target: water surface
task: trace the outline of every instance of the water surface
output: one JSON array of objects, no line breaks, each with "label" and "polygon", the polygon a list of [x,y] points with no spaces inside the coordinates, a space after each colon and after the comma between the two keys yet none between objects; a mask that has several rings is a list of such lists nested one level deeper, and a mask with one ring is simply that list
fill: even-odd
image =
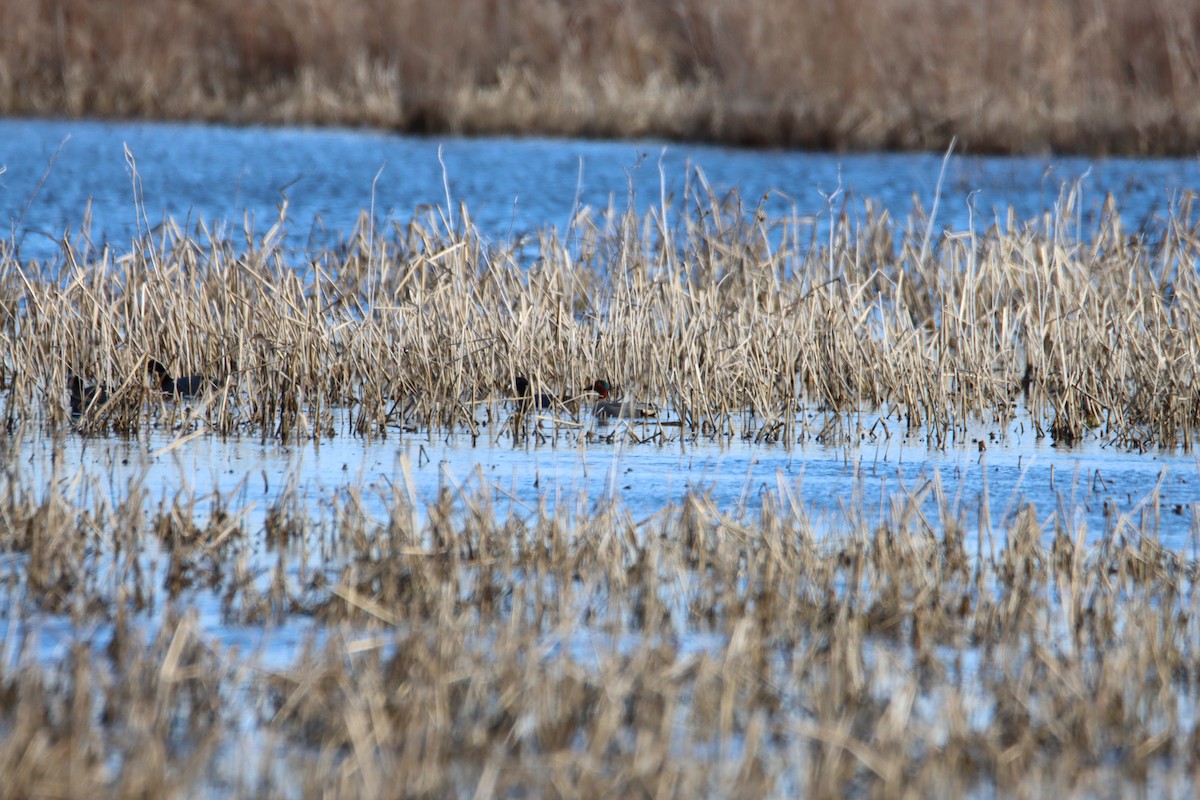
[{"label": "water surface", "polygon": [[220,231],[239,232],[248,220],[260,235],[273,223],[286,194],[292,248],[337,243],[365,210],[381,221],[410,219],[419,207],[464,203],[483,234],[494,241],[513,241],[549,227],[563,231],[577,206],[601,210],[678,203],[689,175],[698,168],[718,194],[736,189],[750,208],[766,195],[769,213],[829,218],[830,210],[859,212],[868,198],[901,222],[910,215],[915,199],[929,212],[938,198],[937,226],[963,231],[972,223],[985,228],[1012,207],[1020,221],[1052,208],[1066,185],[1080,188],[1079,219],[1087,225],[1110,192],[1133,228],[1152,225],[1182,193],[1200,185],[1200,163],[1195,159],[1090,159],[1075,157],[951,157],[943,174],[943,154],[836,154],[740,149],[653,141],[623,142],[542,139],[417,137],[368,130],[243,128],[191,124],[0,119],[0,218],[25,258],[52,259],[66,230],[77,231],[90,203],[92,239],[123,250],[139,233],[165,219],[203,221]]}]

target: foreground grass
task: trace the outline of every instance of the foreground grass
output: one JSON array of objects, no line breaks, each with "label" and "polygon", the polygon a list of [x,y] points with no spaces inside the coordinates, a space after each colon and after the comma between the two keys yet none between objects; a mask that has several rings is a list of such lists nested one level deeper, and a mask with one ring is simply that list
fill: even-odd
[{"label": "foreground grass", "polygon": [[645,4],[625,0],[568,4],[548,0],[431,2],[232,0],[147,4],[134,11],[113,0],[36,0],[0,7],[0,27],[8,36],[0,58],[0,114],[204,119],[243,122],[368,124],[418,132],[533,133],[596,136],[661,136],[802,147],[943,149],[953,135],[971,151],[1067,151],[1194,154],[1200,143],[1200,14],[1189,0],[1011,1],[926,0],[775,3],[769,0]]},{"label": "foreground grass", "polygon": [[[202,513],[190,495],[147,505],[136,482],[113,494],[66,470],[47,484],[28,475],[19,449],[7,443],[0,477],[0,597],[6,625],[0,651],[0,797],[57,796],[613,796],[962,796],[976,792],[1014,796],[1130,794],[1140,787],[1158,796],[1191,796],[1200,764],[1200,725],[1195,714],[1200,667],[1195,563],[1158,545],[1150,515],[1115,517],[1097,540],[1075,525],[1069,500],[1044,517],[1031,507],[1017,507],[1003,531],[973,530],[976,509],[957,506],[937,480],[881,498],[881,517],[858,507],[816,525],[790,489],[767,495],[758,508],[723,513],[700,495],[639,521],[618,506],[582,503],[570,514],[494,506],[503,493],[469,490],[419,509],[401,490],[386,496],[389,512],[369,515],[355,493],[313,501],[284,493],[257,527],[226,497]],[[225,631],[278,630],[302,620],[315,631],[305,646],[275,645],[273,665],[220,644],[220,634],[200,624],[199,607]]]},{"label": "foreground grass", "polygon": [[[1042,219],[935,236],[918,210],[905,224],[867,212],[853,222],[833,207],[820,227],[796,215],[775,218],[714,193],[695,174],[675,207],[656,208],[640,219],[631,213],[582,211],[565,232],[545,231],[538,242],[490,243],[471,223],[468,209],[436,210],[402,224],[367,220],[338,248],[296,254],[286,244],[286,202],[276,225],[239,243],[167,222],[153,236],[123,252],[93,248],[84,234],[65,244],[59,264],[26,263],[10,247],[0,250],[2,416],[10,429],[30,423],[54,430],[137,432],[153,425],[292,440],[341,433],[373,437],[456,430],[494,440],[535,434],[540,415],[514,415],[508,401],[519,376],[563,403],[560,426],[586,421],[598,378],[663,411],[638,436],[662,443],[667,426],[686,435],[789,443],[816,438],[827,444],[853,443],[867,428],[887,436],[919,430],[933,448],[965,441],[972,421],[1002,426],[1024,406],[1037,432],[1065,445],[1089,438],[1135,449],[1191,446],[1200,418],[1196,213],[1186,196],[1156,229],[1131,235],[1110,202],[1090,229],[1078,229],[1073,194]],[[209,391],[184,404],[162,396],[151,358],[177,376],[201,375]],[[71,375],[104,389],[104,402],[67,402]]]}]

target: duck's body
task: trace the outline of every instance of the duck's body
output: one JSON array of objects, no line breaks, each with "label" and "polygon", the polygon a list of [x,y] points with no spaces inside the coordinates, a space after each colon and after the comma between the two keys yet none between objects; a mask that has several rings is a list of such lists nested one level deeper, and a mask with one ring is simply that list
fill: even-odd
[{"label": "duck's body", "polygon": [[521,411],[536,410],[551,410],[559,403],[552,395],[544,393],[531,393],[529,381],[523,376],[517,376],[514,381],[513,387],[514,391],[514,399]]},{"label": "duck's body", "polygon": [[72,373],[68,378],[67,385],[71,412],[73,416],[80,416],[90,408],[102,406],[107,403],[110,397],[110,393],[104,385],[86,385],[82,379]]},{"label": "duck's body", "polygon": [[597,418],[603,420],[615,418],[624,419],[647,418],[657,416],[657,409],[654,405],[639,403],[630,398],[623,400],[617,400],[613,395],[611,387],[606,380],[596,380],[593,385],[592,390],[598,395],[593,412]]},{"label": "duck's body", "polygon": [[162,393],[166,396],[190,399],[201,394],[213,386],[212,380],[204,376],[195,375],[176,378],[172,377],[164,365],[152,357],[147,363],[147,373],[157,381]]},{"label": "duck's body", "polygon": [[163,393],[187,399],[193,398],[203,393],[212,386],[211,380],[203,376],[185,376],[178,378],[170,379],[164,378],[162,382]]}]

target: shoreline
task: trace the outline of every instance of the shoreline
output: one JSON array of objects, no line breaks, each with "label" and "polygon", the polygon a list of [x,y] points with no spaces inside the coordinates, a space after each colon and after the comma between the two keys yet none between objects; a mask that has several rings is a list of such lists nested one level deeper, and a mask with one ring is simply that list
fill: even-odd
[{"label": "shoreline", "polygon": [[953,155],[971,157],[1018,157],[1114,159],[1188,159],[1200,157],[1200,145],[1181,144],[1178,148],[1157,143],[1125,150],[1097,137],[1085,137],[1074,146],[1058,140],[1032,142],[1024,146],[1007,147],[997,142],[964,140],[951,132],[943,139],[924,137],[910,146],[873,145],[853,140],[842,142],[820,132],[804,138],[780,140],[754,137],[730,138],[672,133],[668,126],[629,133],[600,129],[581,131],[565,129],[494,126],[482,122],[451,128],[418,128],[381,125],[363,119],[266,117],[261,118],[210,116],[151,116],[90,114],[68,115],[49,110],[23,110],[0,113],[0,117],[19,120],[41,121],[214,126],[242,129],[260,128],[277,130],[296,129],[360,131],[388,135],[423,138],[495,139],[608,142],[660,142],[666,145],[686,145],[766,152],[800,152],[831,155],[910,154],[944,155],[953,142]]},{"label": "shoreline", "polygon": [[[715,106],[684,120],[664,118],[631,128],[610,122],[614,110],[603,105],[594,113],[536,125],[495,115],[495,109],[509,104],[507,98],[481,94],[476,108],[446,107],[433,119],[423,113],[406,114],[401,98],[379,98],[376,102],[395,102],[395,112],[384,116],[368,111],[356,113],[312,106],[297,93],[287,93],[270,106],[255,110],[235,107],[222,113],[184,107],[176,113],[113,113],[87,106],[71,113],[54,104],[0,106],[0,116],[17,119],[210,125],[237,127],[344,129],[423,137],[487,138],[491,137],[603,141],[659,140],[663,142],[766,151],[795,151],[838,154],[857,153],[944,153],[953,140],[956,154],[974,156],[1123,158],[1191,158],[1200,155],[1200,113],[1190,122],[1167,116],[1147,131],[1119,125],[1098,132],[1091,126],[1079,131],[1066,126],[1018,137],[1000,130],[938,126],[934,131],[909,131],[891,127],[877,136],[839,131],[829,125],[809,125],[807,120],[792,115],[769,130],[756,124],[762,114],[731,115],[723,108]],[[553,118],[558,106],[527,105],[522,112],[532,119]]]}]

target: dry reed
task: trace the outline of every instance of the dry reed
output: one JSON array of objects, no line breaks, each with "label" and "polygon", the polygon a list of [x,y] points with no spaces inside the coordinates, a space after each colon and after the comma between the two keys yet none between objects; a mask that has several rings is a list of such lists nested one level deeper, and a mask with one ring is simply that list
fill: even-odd
[{"label": "dry reed", "polygon": [[[638,522],[617,505],[568,514],[497,507],[489,490],[442,494],[424,510],[402,491],[391,490],[383,516],[367,514],[355,493],[331,499],[328,513],[312,515],[285,492],[262,527],[240,528],[243,510],[218,498],[204,512],[185,494],[151,512],[136,482],[113,499],[67,474],[44,484],[9,450],[3,469],[0,582],[7,631],[0,641],[0,798],[40,795],[411,796],[867,796],[1109,794],[1145,788],[1177,795],[1194,792],[1200,734],[1195,713],[1199,660],[1194,563],[1159,546],[1153,532],[1122,516],[1094,542],[1077,526],[1068,501],[1047,516],[1021,506],[1007,519],[999,553],[969,546],[984,534],[963,528],[972,509],[955,506],[937,481],[885,498],[881,516],[854,508],[842,518],[815,521],[789,489],[767,495],[761,507],[724,513],[701,495]],[[256,656],[224,648],[187,607],[219,598],[229,627],[310,617],[320,630],[284,668],[258,666]],[[36,631],[47,613],[71,620],[55,644],[62,658],[41,656]],[[248,565],[235,544],[243,535],[279,550],[279,566]],[[176,562],[214,571],[212,584],[179,590]]]},{"label": "dry reed", "polygon": [[943,149],[952,136],[972,151],[1069,151],[1194,154],[1200,141],[1200,13],[1188,0],[1072,0],[1068,2],[933,0],[782,3],[770,0],[646,4],[620,0],[568,5],[550,0],[431,2],[224,0],[146,5],[134,11],[112,0],[36,0],[0,7],[6,46],[0,54],[0,114],[21,114],[372,125],[419,132],[548,133],[576,136],[659,136],[798,147]]},{"label": "dry reed", "polygon": [[[868,212],[856,226],[834,213],[820,235],[797,218],[769,219],[713,194],[697,173],[676,209],[580,214],[569,231],[543,235],[533,267],[525,249],[487,241],[462,207],[387,226],[366,218],[340,248],[294,256],[286,246],[286,204],[277,225],[238,244],[169,222],[125,253],[67,241],[57,264],[23,262],[10,247],[0,261],[4,433],[0,449],[0,798],[41,795],[264,796],[884,796],[1194,793],[1200,752],[1195,708],[1200,661],[1195,561],[1159,543],[1153,517],[1113,516],[1093,539],[1065,497],[1052,512],[1016,503],[1001,532],[969,527],[978,510],[948,498],[939,480],[818,521],[789,486],[763,496],[760,507],[723,510],[698,494],[640,521],[619,505],[585,502],[553,512],[500,505],[490,487],[442,492],[427,505],[394,486],[369,503],[359,488],[314,502],[286,489],[259,520],[237,496],[149,498],[138,480],[116,492],[100,478],[69,473],[58,450],[49,476],[32,472],[22,436],[166,429],[183,438],[208,432],[292,441],[335,433],[367,437],[458,435],[524,443],[526,436],[618,437],[659,444],[686,436],[850,445],[873,429],[951,447],[980,419],[1001,432],[1017,416],[1064,444],[1094,437],[1132,448],[1190,446],[1197,427],[1196,213],[1185,197],[1160,231],[1131,234],[1110,205],[1091,230],[1076,230],[1070,191],[1052,216],[926,239],[921,213],[902,225]],[[314,632],[287,667],[266,666],[201,625],[197,609],[218,610],[222,629],[256,630],[303,623]],[[599,377],[663,408],[658,419],[605,427],[588,420],[586,387]],[[197,399],[165,397],[148,359],[214,381]],[[511,402],[515,378],[582,407],[541,409]],[[73,418],[66,388],[72,373],[106,389],[103,399]]]},{"label": "dry reed", "polygon": [[[1018,417],[1063,445],[1091,439],[1131,448],[1191,446],[1200,416],[1195,372],[1200,361],[1195,209],[1185,196],[1158,233],[1130,234],[1110,201],[1091,229],[1075,229],[1077,196],[1067,190],[1055,211],[1028,224],[1003,219],[987,229],[947,233],[928,242],[920,210],[902,225],[869,209],[857,223],[831,212],[819,234],[809,219],[775,218],[743,209],[735,194],[719,199],[696,172],[677,207],[654,208],[642,219],[628,211],[582,212],[568,231],[541,236],[537,252],[486,240],[463,207],[453,217],[436,209],[402,224],[363,219],[341,247],[295,255],[286,246],[286,201],[276,224],[262,235],[247,231],[242,245],[166,221],[156,234],[123,253],[65,241],[60,264],[25,263],[8,248],[0,258],[0,339],[4,346],[2,414],[9,428],[30,423],[57,430],[137,432],[149,426],[293,440],[342,433],[372,437],[458,431],[492,440],[537,434],[611,435],[588,422],[593,381],[602,378],[664,411],[658,418],[620,430],[642,442],[701,436],[849,444],[864,434],[921,435],[933,448],[966,442],[976,420],[1003,429]],[[148,359],[162,361],[174,374],[207,376],[210,390],[187,402],[162,395]],[[74,420],[66,389],[70,374],[104,389],[105,398]],[[561,406],[528,415],[509,401],[521,376]]]}]

